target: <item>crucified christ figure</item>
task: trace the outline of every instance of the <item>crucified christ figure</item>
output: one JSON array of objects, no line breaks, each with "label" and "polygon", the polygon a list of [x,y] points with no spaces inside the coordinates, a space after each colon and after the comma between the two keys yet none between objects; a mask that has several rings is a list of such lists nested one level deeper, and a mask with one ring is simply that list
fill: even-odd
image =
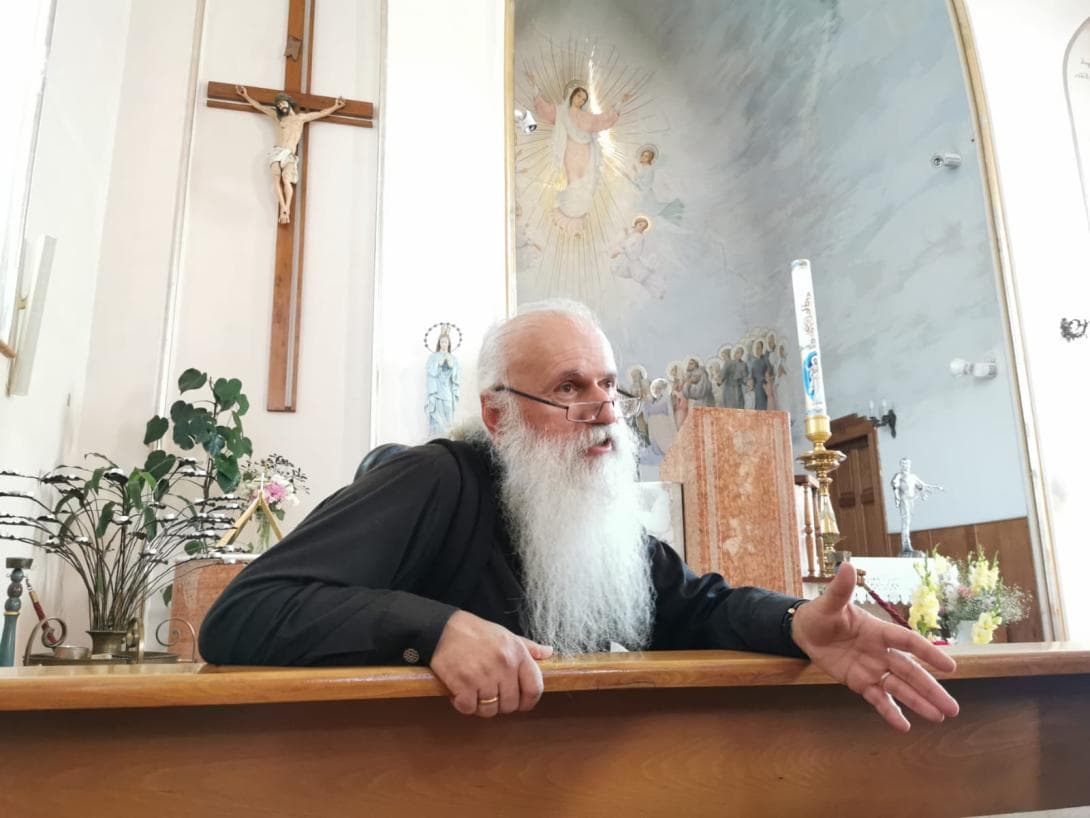
[{"label": "crucified christ figure", "polygon": [[268,153],[267,157],[279,205],[278,221],[281,225],[289,223],[294,186],[299,180],[297,148],[302,137],[304,124],[325,117],[344,107],[345,103],[342,97],[337,97],[333,105],[321,110],[300,114],[297,102],[287,94],[277,94],[272,106],[263,105],[251,97],[244,86],[236,85],[236,92],[255,109],[276,120],[277,136],[275,145]]}]

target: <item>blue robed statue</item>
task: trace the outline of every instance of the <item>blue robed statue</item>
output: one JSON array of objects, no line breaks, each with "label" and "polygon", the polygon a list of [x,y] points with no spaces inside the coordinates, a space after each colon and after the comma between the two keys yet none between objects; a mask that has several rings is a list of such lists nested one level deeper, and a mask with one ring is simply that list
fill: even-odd
[{"label": "blue robed statue", "polygon": [[429,435],[433,437],[445,435],[451,426],[459,397],[459,368],[458,363],[452,352],[449,325],[443,325],[437,341],[435,350],[429,355],[426,366],[427,378],[427,394],[425,406],[429,429]]}]

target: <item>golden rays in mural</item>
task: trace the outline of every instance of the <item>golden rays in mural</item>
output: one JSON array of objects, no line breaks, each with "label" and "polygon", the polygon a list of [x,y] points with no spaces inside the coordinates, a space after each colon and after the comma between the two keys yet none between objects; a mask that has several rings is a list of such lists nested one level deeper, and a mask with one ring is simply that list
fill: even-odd
[{"label": "golden rays in mural", "polygon": [[597,301],[611,276],[631,278],[661,298],[661,282],[655,280],[654,270],[640,260],[643,237],[656,223],[642,205],[641,191],[649,190],[660,149],[647,142],[645,117],[653,101],[646,92],[653,73],[624,63],[615,48],[573,39],[563,44],[544,39],[538,52],[516,64],[515,109],[532,112],[538,128],[517,134],[515,158],[516,230],[516,265],[521,280],[531,282],[537,296],[562,295],[592,302]]}]

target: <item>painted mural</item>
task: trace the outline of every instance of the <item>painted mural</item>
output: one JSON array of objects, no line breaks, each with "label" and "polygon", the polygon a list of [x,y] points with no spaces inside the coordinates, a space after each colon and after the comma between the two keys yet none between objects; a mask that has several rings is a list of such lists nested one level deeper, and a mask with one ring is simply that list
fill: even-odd
[{"label": "painted mural", "polygon": [[[861,415],[884,401],[897,409],[897,437],[881,430],[879,454],[884,474],[895,473],[900,457],[910,457],[948,489],[918,522],[925,528],[1018,516],[1026,509],[1018,427],[1007,363],[992,383],[969,386],[948,376],[951,358],[1006,361],[1005,339],[969,94],[946,0],[683,0],[639,4],[626,0],[514,0],[513,104],[538,124],[516,130],[512,169],[515,287],[519,303],[557,295],[579,299],[595,309],[615,347],[622,376],[641,389],[646,405],[636,425],[644,443],[642,475],[655,480],[657,464],[693,404],[781,409],[790,413],[796,449],[807,445],[802,433],[802,390],[789,269],[793,258],[810,258],[819,310],[826,393],[831,416]],[[960,165],[933,165],[935,154],[960,156]],[[898,519],[890,499],[885,497],[887,520]]]}]

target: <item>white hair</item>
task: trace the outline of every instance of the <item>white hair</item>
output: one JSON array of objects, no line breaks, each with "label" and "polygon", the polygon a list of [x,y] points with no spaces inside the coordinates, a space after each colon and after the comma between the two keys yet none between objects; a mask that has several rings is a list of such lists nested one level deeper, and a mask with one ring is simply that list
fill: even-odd
[{"label": "white hair", "polygon": [[[605,650],[612,640],[632,650],[646,649],[652,638],[655,593],[650,571],[651,563],[639,510],[639,497],[636,480],[637,436],[621,419],[610,425],[589,425],[565,442],[536,433],[517,412],[504,415],[501,433],[493,443],[493,453],[503,468],[498,493],[512,543],[521,560],[525,601],[519,612],[525,634],[563,654]],[[591,460],[586,455],[587,447],[609,440],[612,450]]]},{"label": "white hair", "polygon": [[576,301],[557,298],[528,303],[520,307],[516,316],[496,323],[486,333],[480,350],[477,369],[481,395],[487,395],[493,399],[497,397],[493,390],[506,382],[508,368],[511,358],[511,340],[517,336],[519,330],[530,321],[549,316],[565,317],[572,321],[584,323],[601,332],[601,326],[595,314],[585,305]]}]

